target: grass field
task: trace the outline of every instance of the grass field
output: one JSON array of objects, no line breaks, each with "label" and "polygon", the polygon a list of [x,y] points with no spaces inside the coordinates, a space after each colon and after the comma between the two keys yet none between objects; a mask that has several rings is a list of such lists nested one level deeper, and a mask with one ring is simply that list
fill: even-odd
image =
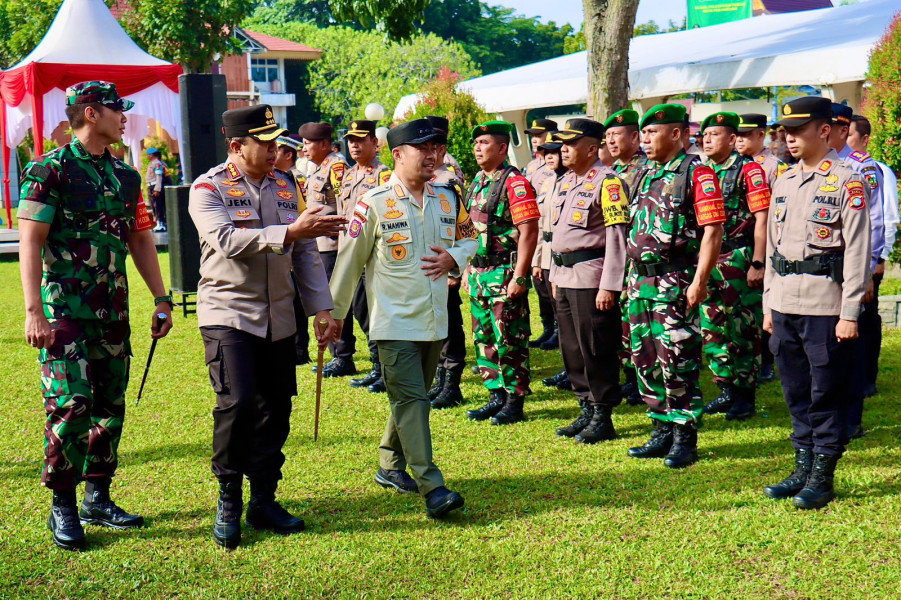
[{"label": "grass field", "polygon": [[[236,552],[223,552],[211,539],[217,488],[209,467],[213,401],[195,317],[176,317],[176,330],[160,343],[141,406],[132,405],[149,345],[151,298],[133,269],[132,306],[135,356],[120,466],[113,495],[126,509],[146,515],[147,528],[126,533],[88,527],[89,550],[73,554],[54,547],[45,523],[51,494],[40,486],[43,417],[36,352],[23,342],[23,306],[16,262],[0,261],[0,349],[4,374],[0,380],[0,592],[1,598],[326,598],[896,598],[901,596],[901,492],[898,406],[901,334],[886,332],[879,389],[863,416],[868,435],[853,443],[839,466],[836,482],[839,498],[822,512],[802,512],[763,497],[761,487],[781,479],[791,467],[788,415],[778,384],[768,384],[759,395],[760,416],[743,424],[726,423],[721,416],[708,418],[699,438],[701,462],[679,473],[664,468],[662,462],[628,459],[626,449],[645,441],[651,428],[641,408],[619,407],[613,415],[620,439],[589,447],[554,437],[554,430],[575,417],[573,397],[537,384],[526,406],[528,422],[504,428],[469,422],[463,413],[486,395],[475,377],[467,372],[464,389],[470,404],[432,415],[436,459],[451,487],[466,496],[466,507],[444,523],[427,519],[421,499],[387,492],[373,484],[378,444],[388,410],[386,397],[351,389],[345,380],[325,380],[321,439],[312,440],[315,379],[308,366],[298,368],[300,393],[295,402],[280,500],[307,521],[308,532],[289,537],[245,530],[244,543]],[[536,382],[560,369],[559,354],[533,352],[533,374]],[[369,367],[358,353],[358,369]],[[705,373],[705,395],[712,391]]]}]

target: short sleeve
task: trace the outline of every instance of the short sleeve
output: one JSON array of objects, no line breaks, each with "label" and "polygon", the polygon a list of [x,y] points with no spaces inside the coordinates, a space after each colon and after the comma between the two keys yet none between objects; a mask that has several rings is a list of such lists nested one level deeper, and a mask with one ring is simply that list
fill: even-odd
[{"label": "short sleeve", "polygon": [[717,225],[725,223],[726,219],[723,199],[718,180],[714,172],[710,167],[699,165],[692,171],[692,181],[694,208],[699,226]]},{"label": "short sleeve", "polygon": [[755,162],[744,164],[743,171],[743,175],[747,192],[747,201],[750,212],[755,213],[769,208],[771,197],[771,193],[766,180],[766,175],[761,165]]},{"label": "short sleeve", "polygon": [[540,219],[540,213],[533,188],[526,178],[521,175],[516,175],[508,177],[506,183],[512,220],[515,226],[531,221]]},{"label": "short sleeve", "polygon": [[60,204],[60,198],[56,187],[58,183],[58,174],[51,166],[51,162],[46,160],[42,162],[32,162],[27,165],[23,173],[20,185],[20,199],[17,214],[18,219],[31,220],[46,223],[51,223]]},{"label": "short sleeve", "polygon": [[137,203],[135,220],[131,228],[131,232],[136,232],[145,231],[153,228],[155,224],[153,217],[148,213],[145,202],[141,194]]}]

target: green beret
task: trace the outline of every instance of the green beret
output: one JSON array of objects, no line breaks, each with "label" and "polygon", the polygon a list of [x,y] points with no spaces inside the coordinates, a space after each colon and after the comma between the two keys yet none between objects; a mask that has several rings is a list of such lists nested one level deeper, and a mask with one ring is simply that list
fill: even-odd
[{"label": "green beret", "polygon": [[635,110],[629,109],[624,109],[612,114],[604,123],[605,129],[610,129],[616,127],[635,125],[636,127],[639,123],[639,115]]},{"label": "green beret", "polygon": [[687,114],[685,106],[680,104],[661,104],[653,107],[645,113],[641,120],[640,126],[642,129],[648,125],[659,124],[677,123],[681,124],[685,123]]},{"label": "green beret", "polygon": [[472,131],[472,140],[474,140],[478,137],[485,134],[491,134],[510,135],[513,127],[511,123],[504,121],[495,120],[485,122],[475,127]]},{"label": "green beret", "polygon": [[730,112],[717,112],[710,115],[703,120],[700,129],[702,134],[707,127],[723,126],[732,128],[734,132],[737,132],[740,124],[740,118],[736,113]]}]

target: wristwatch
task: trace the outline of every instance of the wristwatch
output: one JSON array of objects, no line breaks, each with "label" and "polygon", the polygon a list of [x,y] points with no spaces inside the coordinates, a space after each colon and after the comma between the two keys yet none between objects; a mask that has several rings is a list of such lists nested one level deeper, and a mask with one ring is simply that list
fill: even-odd
[{"label": "wristwatch", "polygon": [[527,285],[530,279],[530,275],[526,275],[522,276],[517,276],[514,278],[514,282],[518,285],[524,286],[528,286]]},{"label": "wristwatch", "polygon": [[174,304],[171,295],[165,295],[160,297],[156,297],[153,304],[158,305],[162,303],[169,303],[170,309],[174,309]]},{"label": "wristwatch", "polygon": [[751,266],[756,269],[764,269],[765,267],[765,263],[761,261],[757,260],[754,260],[751,262]]}]

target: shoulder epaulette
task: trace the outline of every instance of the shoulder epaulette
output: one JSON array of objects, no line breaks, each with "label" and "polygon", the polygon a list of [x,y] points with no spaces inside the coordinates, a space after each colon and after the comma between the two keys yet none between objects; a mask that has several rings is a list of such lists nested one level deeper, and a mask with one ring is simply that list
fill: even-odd
[{"label": "shoulder epaulette", "polygon": [[867,152],[854,151],[849,154],[849,158],[862,163],[868,161],[871,157]]}]

